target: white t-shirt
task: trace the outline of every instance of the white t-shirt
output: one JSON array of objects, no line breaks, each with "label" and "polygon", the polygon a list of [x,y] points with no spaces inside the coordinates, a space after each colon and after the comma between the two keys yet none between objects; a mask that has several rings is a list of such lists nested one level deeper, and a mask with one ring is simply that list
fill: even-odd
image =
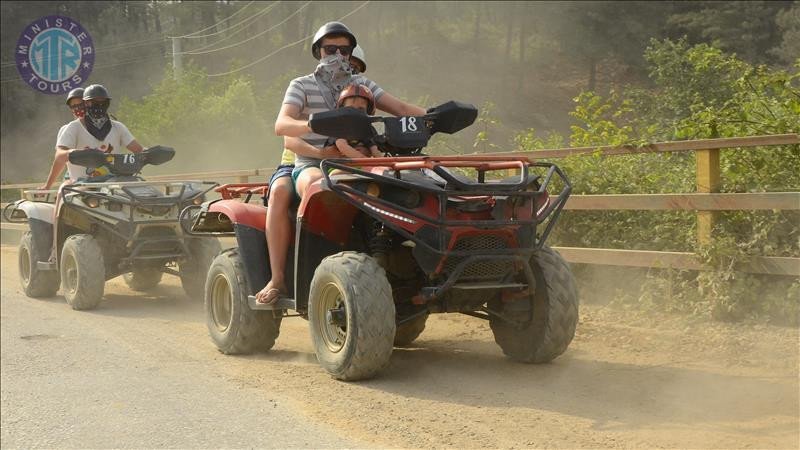
[{"label": "white t-shirt", "polygon": [[[56,145],[74,149],[94,148],[109,153],[118,153],[124,149],[135,139],[126,126],[120,122],[111,119],[112,127],[105,139],[101,141],[97,139],[89,133],[78,118],[62,127],[59,131]],[[68,175],[70,179],[74,181],[80,178],[92,175],[86,167],[73,164],[68,161],[67,164]]]}]

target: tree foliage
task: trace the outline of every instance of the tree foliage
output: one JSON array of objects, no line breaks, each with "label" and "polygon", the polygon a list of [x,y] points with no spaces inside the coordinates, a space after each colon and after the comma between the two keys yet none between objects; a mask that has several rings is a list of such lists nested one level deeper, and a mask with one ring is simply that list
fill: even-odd
[{"label": "tree foliage", "polygon": [[[726,137],[800,132],[800,66],[788,71],[753,65],[707,44],[690,45],[684,40],[651,41],[645,53],[652,85],[648,88],[628,87],[603,96],[587,91],[578,96],[572,115],[576,121],[569,139],[571,146],[632,145],[665,140]],[[670,300],[656,299],[649,289],[663,287],[664,277],[651,274],[642,291],[645,297],[674,309],[698,311],[723,319],[766,317],[789,323],[798,323],[798,303],[790,294],[798,291],[798,280],[784,277],[755,276],[735,271],[735,264],[753,256],[800,256],[800,215],[795,211],[734,211],[719,214],[715,234],[718,238],[710,247],[698,247],[695,242],[695,217],[688,212],[586,212],[568,211],[552,237],[560,245],[697,252],[716,270],[695,276],[687,273],[667,275],[678,286],[670,289]],[[694,192],[695,158],[688,152],[607,157],[598,154],[564,159],[561,165],[573,182],[575,194]],[[722,192],[800,191],[800,147],[794,145],[759,149],[732,149],[721,152]],[[525,131],[515,138],[525,151],[547,146],[544,141]]]}]

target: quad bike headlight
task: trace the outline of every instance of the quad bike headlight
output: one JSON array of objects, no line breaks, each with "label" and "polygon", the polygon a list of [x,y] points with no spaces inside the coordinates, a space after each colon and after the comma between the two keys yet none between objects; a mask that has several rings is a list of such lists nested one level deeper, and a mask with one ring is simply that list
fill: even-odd
[{"label": "quad bike headlight", "polygon": [[84,202],[88,207],[93,208],[97,208],[100,204],[100,199],[96,197],[86,196],[88,197],[84,197]]},{"label": "quad bike headlight", "polygon": [[193,198],[191,203],[196,206],[197,206],[201,205],[204,201],[205,199],[203,195],[199,195]]},{"label": "quad bike headlight", "polygon": [[122,204],[120,203],[110,201],[106,203],[106,207],[109,211],[113,212],[117,212],[122,210]]},{"label": "quad bike headlight", "polygon": [[380,186],[376,183],[371,183],[367,186],[366,193],[369,195],[373,197],[377,197],[379,196],[381,191]]}]

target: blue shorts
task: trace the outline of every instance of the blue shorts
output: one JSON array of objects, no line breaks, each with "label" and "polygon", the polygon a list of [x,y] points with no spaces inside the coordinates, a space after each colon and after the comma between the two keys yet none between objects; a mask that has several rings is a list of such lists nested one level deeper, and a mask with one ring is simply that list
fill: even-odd
[{"label": "blue shorts", "polygon": [[[292,177],[292,172],[295,167],[293,164],[282,164],[277,167],[275,172],[273,173],[268,182],[268,186],[271,187],[274,182],[279,179],[285,177]],[[268,206],[268,195],[262,198],[264,206]],[[292,187],[294,187],[294,183],[292,183]],[[297,197],[296,193],[293,197]]]},{"label": "blue shorts", "polygon": [[276,169],[276,170],[270,178],[268,184],[271,186],[274,181],[280,178],[288,176],[292,176],[293,169],[295,168],[294,164],[280,164]]}]

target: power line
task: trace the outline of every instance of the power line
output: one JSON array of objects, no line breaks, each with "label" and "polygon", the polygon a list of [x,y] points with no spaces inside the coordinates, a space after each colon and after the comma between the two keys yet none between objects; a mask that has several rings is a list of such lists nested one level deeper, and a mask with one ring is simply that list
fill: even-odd
[{"label": "power line", "polygon": [[263,31],[251,37],[234,44],[209,50],[201,51],[178,52],[173,54],[179,55],[183,54],[188,55],[195,55],[206,54],[229,49],[240,45],[250,41],[259,37],[285,23],[300,12],[309,5],[313,1],[309,1],[287,17],[282,21]]},{"label": "power line", "polygon": [[130,48],[163,42],[167,40],[166,36],[159,38],[155,38],[147,40],[124,43],[119,44],[109,47],[99,48],[94,51],[97,53],[107,51],[111,51]]},{"label": "power line", "polygon": [[[130,42],[128,43],[123,43],[112,46],[106,47],[102,47],[95,49],[95,53],[99,53],[107,51],[112,51],[116,50],[127,49],[161,42],[167,39],[163,37],[161,38],[155,38],[147,40]],[[16,62],[0,62],[0,67],[8,67],[16,65]],[[46,59],[56,59],[60,57],[61,56],[57,55]]]},{"label": "power line", "polygon": [[[273,7],[277,5],[281,1],[277,1],[272,4],[264,10],[252,16],[245,20],[251,20],[251,22],[243,26],[237,30],[222,38],[210,44],[206,45],[190,50],[191,51],[198,51],[205,50],[216,45],[233,37],[246,29],[257,19],[262,15],[270,11]],[[227,29],[229,30],[233,28],[233,26]]]},{"label": "power line", "polygon": [[255,2],[255,0],[253,0],[226,18],[221,20],[214,24],[201,30],[196,31],[182,36],[172,36],[169,38],[188,38],[203,37],[212,36],[219,33],[219,32],[207,35],[199,36],[194,36],[217,26],[221,24],[221,23],[230,19],[238,14]]},{"label": "power line", "polygon": [[196,36],[190,36],[185,39],[205,38],[217,35],[225,32],[229,32],[233,29],[249,21],[251,22],[242,27],[242,29],[248,26],[259,17],[264,14],[270,11],[273,7],[277,5],[281,1],[275,1],[266,7],[262,10],[250,16],[235,24],[211,34]]},{"label": "power line", "polygon": [[[209,77],[216,77],[229,75],[244,70],[257,64],[285,49],[296,45],[305,41],[313,37],[315,33],[314,33],[300,39],[292,43],[287,44],[268,54],[244,66],[227,72],[207,75]],[[358,11],[370,3],[371,0],[367,0],[352,11],[337,20],[341,21]]]},{"label": "power line", "polygon": [[145,57],[132,60],[125,61],[104,65],[97,65],[92,69],[104,69],[133,63],[159,58],[157,57],[166,58],[168,55],[158,54],[157,55],[153,55]]}]

